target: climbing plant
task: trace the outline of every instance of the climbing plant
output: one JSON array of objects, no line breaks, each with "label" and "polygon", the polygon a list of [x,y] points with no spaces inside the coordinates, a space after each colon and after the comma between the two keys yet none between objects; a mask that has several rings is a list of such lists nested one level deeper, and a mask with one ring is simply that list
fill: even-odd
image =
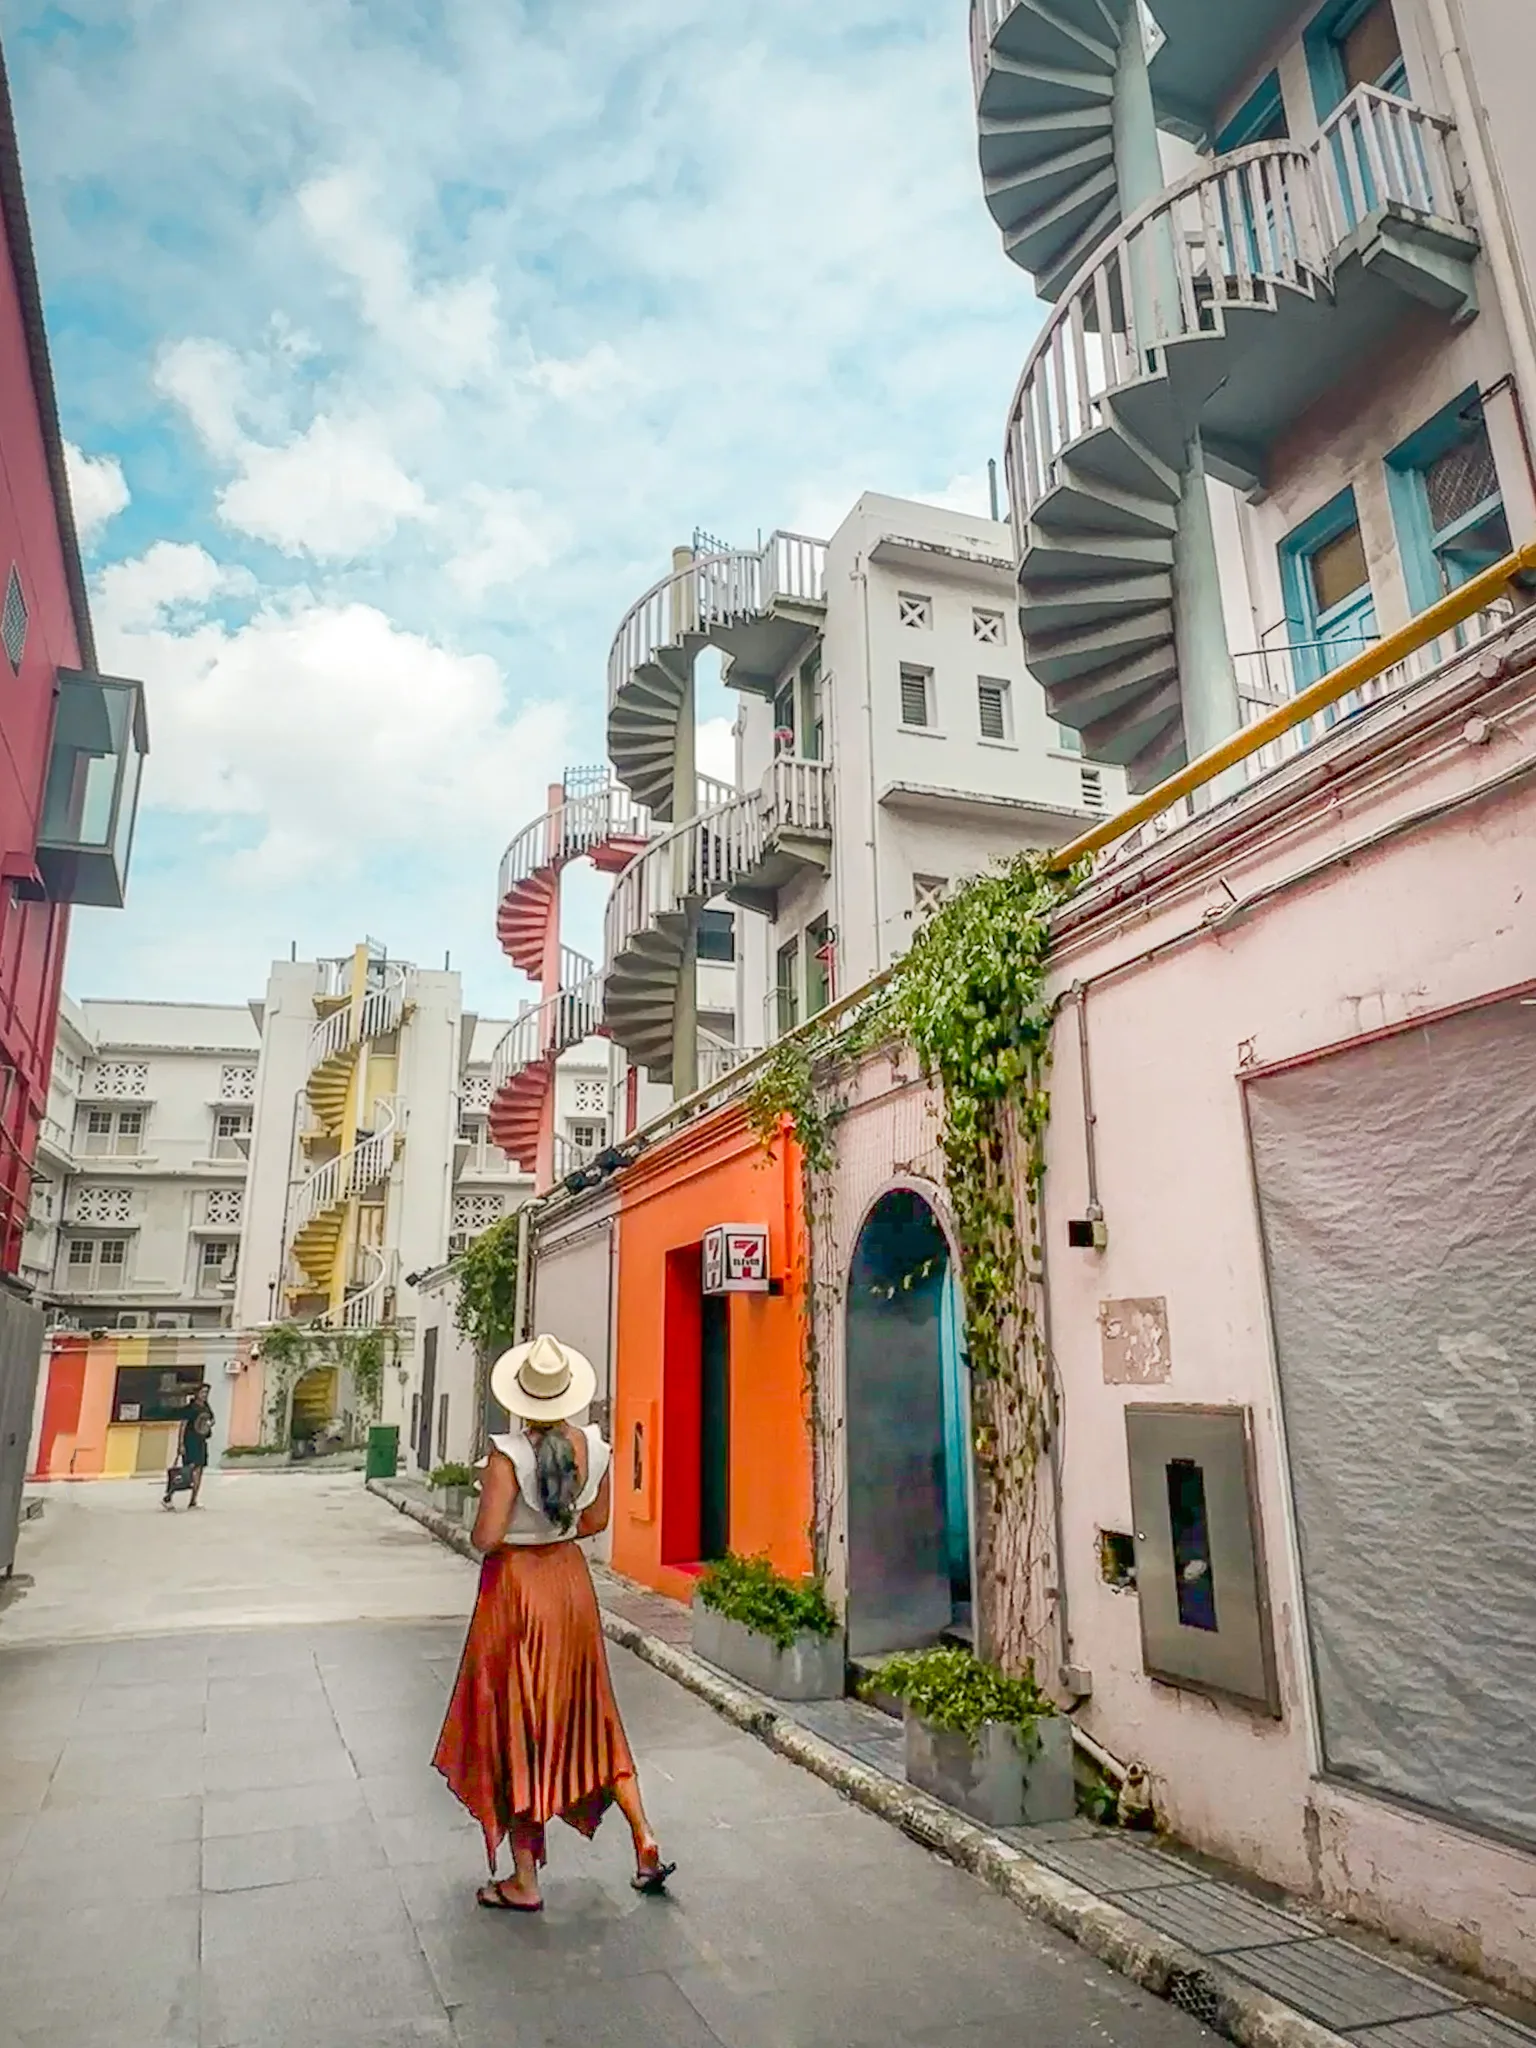
[{"label": "climbing plant", "polygon": [[518,1261],[518,1217],[514,1211],[474,1237],[457,1263],[458,1290],[455,1314],[457,1328],[473,1347],[480,1361],[492,1358],[515,1341],[516,1300]]},{"label": "climbing plant", "polygon": [[380,1413],[385,1365],[394,1354],[396,1340],[392,1331],[335,1331],[289,1321],[270,1328],[261,1339],[266,1391],[266,1435],[271,1443],[285,1448],[291,1433],[293,1391],[314,1366],[333,1365],[350,1374],[358,1421],[374,1421]]},{"label": "climbing plant", "polygon": [[[1052,1013],[1045,991],[1049,916],[1080,876],[1052,873],[1043,855],[1027,852],[955,892],[924,922],[910,949],[859,1015],[823,1038],[808,1034],[769,1063],[754,1090],[748,1113],[760,1134],[792,1126],[806,1148],[807,1180],[826,1179],[835,1160],[836,1075],[881,1042],[905,1042],[940,1090],[943,1173],[956,1235],[971,1368],[974,1450],[985,1503],[981,1534],[982,1611],[991,1658],[1007,1672],[1022,1677],[1043,1649],[1051,1572],[1050,1526],[1035,1479],[1050,1446],[1053,1417],[1052,1379],[1044,1327],[1040,1227]],[[808,1199],[806,1220],[814,1236],[817,1222]]]}]

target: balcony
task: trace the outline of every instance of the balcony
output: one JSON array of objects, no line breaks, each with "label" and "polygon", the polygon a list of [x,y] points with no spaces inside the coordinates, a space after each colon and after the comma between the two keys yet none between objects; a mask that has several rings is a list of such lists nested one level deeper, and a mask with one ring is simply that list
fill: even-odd
[{"label": "balcony", "polygon": [[1473,308],[1471,269],[1477,239],[1461,220],[1446,149],[1447,123],[1389,95],[1361,87],[1335,112],[1312,151],[1287,143],[1257,144],[1202,167],[1121,226],[1070,284],[1031,351],[1010,409],[1006,453],[1026,655],[1055,719],[1081,732],[1091,756],[1126,767],[1133,790],[1147,787],[1186,758],[1173,623],[1175,535],[1186,449],[1198,433],[1210,472],[1244,489],[1261,482],[1274,443],[1353,364],[1390,343],[1411,311],[1455,319]]},{"label": "balcony", "polygon": [[610,1036],[659,1083],[671,1080],[675,1008],[693,908],[720,896],[771,915],[780,889],[809,866],[828,868],[831,843],[830,765],[785,756],[773,761],[761,789],[732,797],[656,840],[630,864],[616,884],[605,917],[605,947],[608,969],[603,991],[604,1025]]},{"label": "balcony", "polygon": [[678,721],[697,654],[711,644],[727,655],[723,678],[731,686],[770,696],[782,672],[814,639],[824,614],[826,543],[800,535],[776,531],[761,551],[723,551],[696,557],[648,590],[627,613],[611,646],[608,665],[608,752],[619,780],[659,823],[673,823],[675,756]]},{"label": "balcony", "polygon": [[139,683],[60,669],[52,739],[36,853],[38,872],[49,897],[56,902],[118,909],[124,905],[143,762],[149,748],[143,694]]}]

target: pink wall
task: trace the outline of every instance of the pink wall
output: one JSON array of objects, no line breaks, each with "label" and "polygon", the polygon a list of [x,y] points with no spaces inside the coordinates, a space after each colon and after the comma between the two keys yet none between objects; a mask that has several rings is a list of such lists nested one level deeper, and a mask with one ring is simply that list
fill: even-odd
[{"label": "pink wall", "polygon": [[[1242,1071],[1325,1048],[1536,979],[1536,776],[1339,863],[1371,834],[1536,761],[1536,628],[1518,636],[1526,676],[1511,686],[1442,679],[1344,731],[1243,800],[1107,876],[1064,920],[1053,976],[1058,994],[1087,981],[1100,1192],[1109,1232],[1103,1253],[1069,1250],[1066,1225],[1088,1202],[1075,1006],[1066,1004],[1058,1030],[1049,1145],[1046,1234],[1054,1343],[1065,1392],[1064,1565],[1073,1663],[1091,1669],[1093,1692],[1079,1719],[1112,1753],[1150,1766],[1161,1806],[1180,1835],[1274,1880],[1529,1991],[1536,1990],[1536,1858],[1317,1780],[1308,1666],[1278,1432],[1264,1277],[1240,1097]],[[1095,1532],[1132,1527],[1122,1411],[1128,1400],[1252,1406],[1283,1716],[1278,1722],[1144,1677],[1136,1595],[1112,1590],[1099,1577]],[[1101,1300],[1166,1298],[1172,1375],[1160,1386],[1105,1384],[1098,1318]],[[1498,714],[1480,745],[1462,736],[1473,705]],[[1381,741],[1419,720],[1423,730],[1388,763]],[[1290,790],[1258,831],[1241,821]],[[1266,903],[1235,917],[1232,905],[1279,887]]]}]

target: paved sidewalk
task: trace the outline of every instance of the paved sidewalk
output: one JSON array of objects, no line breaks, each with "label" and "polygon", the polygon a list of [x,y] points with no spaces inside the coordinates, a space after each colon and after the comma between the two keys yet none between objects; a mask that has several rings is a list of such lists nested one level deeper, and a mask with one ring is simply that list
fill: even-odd
[{"label": "paved sidewalk", "polygon": [[[22,1563],[38,1583],[0,1618],[0,2048],[588,2048],[1021,2048],[1093,2043],[1100,2048],[1195,2048],[1204,2031],[792,1766],[635,1657],[614,1651],[614,1675],[655,1821],[681,1868],[669,1900],[642,1901],[629,1888],[628,1838],[614,1817],[590,1846],[561,1828],[552,1835],[546,1915],[532,1923],[476,1910],[480,1838],[427,1765],[460,1649],[473,1580],[463,1564],[356,1484],[338,1517],[342,1579],[355,1574],[346,1545],[365,1527],[395,1565],[403,1618],[281,1627],[215,1626],[89,1641],[102,1596],[86,1585],[76,1603],[50,1585],[49,1550],[29,1531]],[[94,1530],[100,1575],[123,1588],[149,1563],[163,1576],[158,1599],[182,1612],[174,1574],[204,1570],[191,1549],[163,1550],[159,1507],[127,1486],[117,1507],[88,1509],[51,1543],[77,1573]],[[292,1552],[312,1526],[268,1504],[268,1560],[274,1585],[306,1586],[311,1566]],[[247,1624],[266,1595],[239,1584],[225,1598]],[[411,1611],[437,1585],[453,1612],[426,1620]],[[11,1623],[31,1610],[30,1640],[17,1642]],[[383,1577],[368,1580],[376,1605],[390,1597]],[[256,1495],[236,1505],[261,1526]],[[60,1639],[41,1641],[44,1614]]]},{"label": "paved sidewalk", "polygon": [[[906,1786],[902,1731],[889,1717],[852,1699],[806,1705],[773,1701],[725,1679],[692,1656],[688,1610],[598,1568],[595,1574],[611,1633],[780,1750],[1062,1928],[1189,2011],[1242,2042],[1291,2043],[1297,2048],[1346,2039],[1361,2048],[1536,2048],[1536,2033],[1478,2002],[1477,1989],[1449,1975],[1398,1966],[1341,1933],[1339,1925],[1299,1905],[1268,1904],[1155,1842],[1133,1841],[1083,1821],[993,1834]],[[464,1554],[471,1555],[462,1529],[447,1526],[432,1508],[428,1489],[406,1478],[373,1486]]]}]

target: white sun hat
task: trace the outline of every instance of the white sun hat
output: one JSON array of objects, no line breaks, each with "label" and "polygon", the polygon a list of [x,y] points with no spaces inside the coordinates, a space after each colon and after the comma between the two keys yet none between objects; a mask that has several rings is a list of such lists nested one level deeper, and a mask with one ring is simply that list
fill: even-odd
[{"label": "white sun hat", "polygon": [[508,1349],[492,1365],[489,1382],[494,1399],[512,1415],[537,1423],[552,1423],[568,1419],[586,1409],[594,1398],[598,1381],[595,1368],[583,1354],[544,1333],[528,1342]]}]

